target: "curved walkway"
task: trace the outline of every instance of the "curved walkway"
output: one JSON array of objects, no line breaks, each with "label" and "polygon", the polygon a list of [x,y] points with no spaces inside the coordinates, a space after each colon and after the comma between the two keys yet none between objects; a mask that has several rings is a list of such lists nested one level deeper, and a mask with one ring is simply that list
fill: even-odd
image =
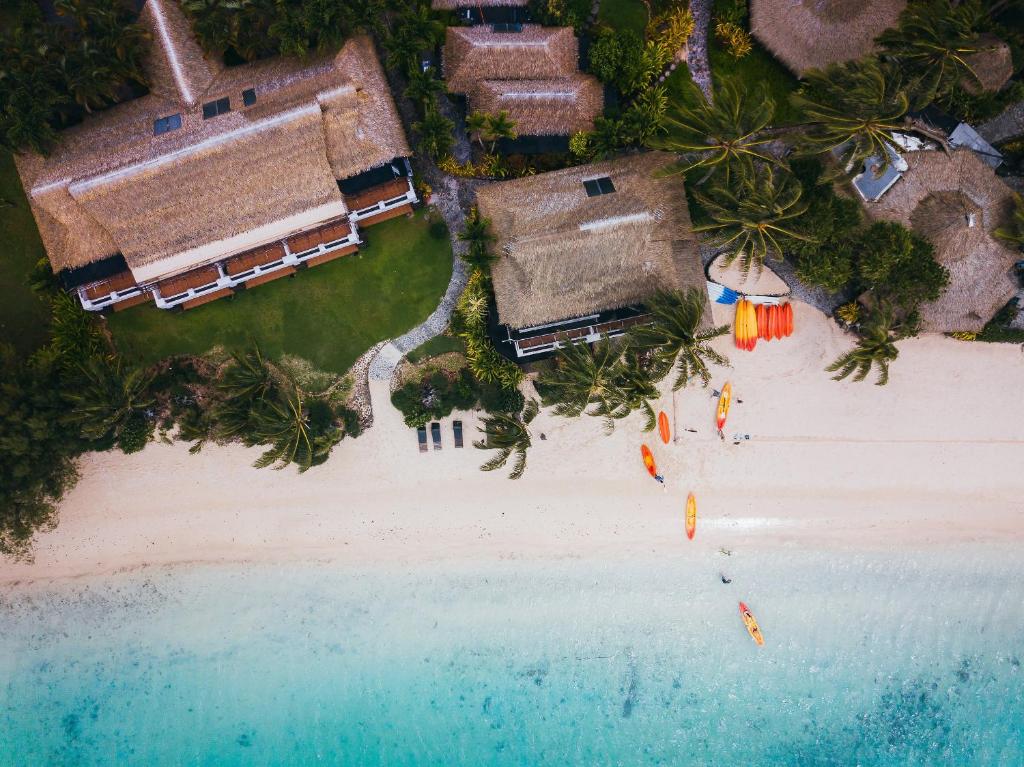
[{"label": "curved walkway", "polygon": [[707,38],[711,18],[712,0],[691,0],[690,7],[694,22],[694,28],[687,42],[687,48],[686,61],[693,80],[701,90],[709,102],[713,100],[712,83],[709,61],[707,54]]}]

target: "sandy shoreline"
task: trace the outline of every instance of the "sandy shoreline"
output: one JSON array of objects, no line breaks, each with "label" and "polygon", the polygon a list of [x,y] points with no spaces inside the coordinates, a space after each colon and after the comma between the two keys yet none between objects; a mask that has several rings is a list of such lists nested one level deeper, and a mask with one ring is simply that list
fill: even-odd
[{"label": "sandy shoreline", "polygon": [[[191,457],[184,445],[153,444],[139,455],[93,454],[82,460],[81,481],[62,506],[59,527],[37,539],[34,563],[0,562],[0,582],[46,580],[176,563],[323,560],[358,563],[549,557],[629,557],[639,552],[680,554],[681,510],[687,491],[694,490],[701,508],[696,549],[766,545],[803,545],[875,548],[1024,539],[1024,355],[1017,346],[962,343],[935,336],[904,341],[889,386],[832,382],[822,368],[852,341],[812,308],[798,306],[796,335],[745,354],[721,340],[735,367],[717,372],[715,385],[731,379],[738,399],[725,434],[751,434],[737,446],[713,434],[711,394],[696,389],[665,395],[660,403],[680,429],[681,441],[666,447],[641,431],[638,417],[620,423],[608,438],[595,418],[568,421],[543,414],[534,423],[535,438],[525,477],[517,483],[476,470],[485,453],[452,447],[450,419],[444,421],[444,450],[423,455],[380,389],[374,389],[376,424],[366,435],[338,447],[328,463],[303,475],[250,468],[257,450],[211,446]],[[639,461],[639,443],[651,443],[669,487],[664,491],[646,476]],[[468,416],[467,438],[476,436],[472,415]]]}]

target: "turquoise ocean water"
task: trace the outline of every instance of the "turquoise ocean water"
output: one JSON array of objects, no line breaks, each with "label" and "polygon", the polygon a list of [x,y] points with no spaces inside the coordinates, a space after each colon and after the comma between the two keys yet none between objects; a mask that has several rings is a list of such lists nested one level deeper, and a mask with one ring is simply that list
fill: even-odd
[{"label": "turquoise ocean water", "polygon": [[[359,568],[312,564],[154,569],[96,579],[7,589],[0,598],[0,765],[710,765],[1023,765],[1024,756],[1024,566],[1011,550],[967,548],[847,555],[784,548],[758,555],[707,551],[670,561],[518,561]],[[760,620],[768,645],[756,648],[738,620],[737,600],[745,599]]]}]

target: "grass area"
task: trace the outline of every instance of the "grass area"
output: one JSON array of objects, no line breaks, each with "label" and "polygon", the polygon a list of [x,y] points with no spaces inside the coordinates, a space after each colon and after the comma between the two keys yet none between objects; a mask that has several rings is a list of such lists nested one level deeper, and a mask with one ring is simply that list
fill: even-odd
[{"label": "grass area", "polygon": [[417,363],[428,358],[451,352],[465,352],[465,343],[459,338],[447,335],[441,335],[435,337],[408,353],[407,357],[410,363]]},{"label": "grass area", "polygon": [[640,0],[602,0],[598,15],[599,22],[617,30],[632,30],[643,37],[648,20],[647,6]]},{"label": "grass area", "polygon": [[433,311],[445,291],[453,267],[449,240],[431,238],[426,218],[421,210],[412,220],[400,216],[362,231],[365,244],[360,252],[185,312],[171,312],[144,305],[111,315],[108,323],[119,350],[130,359],[147,365],[176,354],[202,354],[219,345],[235,350],[256,342],[271,359],[286,354],[302,357],[321,369],[341,373],[346,371],[360,354],[378,341],[403,333],[425,319]]},{"label": "grass area", "polygon": [[4,296],[0,304],[0,340],[12,343],[19,354],[27,355],[39,348],[46,340],[49,312],[47,306],[29,287],[29,276],[37,261],[45,255],[35,222],[28,205],[11,154],[0,151],[0,295]]}]

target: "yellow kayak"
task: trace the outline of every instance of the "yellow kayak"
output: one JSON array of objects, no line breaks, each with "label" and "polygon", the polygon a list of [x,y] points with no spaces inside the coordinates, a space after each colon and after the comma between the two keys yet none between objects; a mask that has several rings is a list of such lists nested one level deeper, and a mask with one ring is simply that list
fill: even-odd
[{"label": "yellow kayak", "polygon": [[696,501],[692,492],[687,497],[685,520],[686,518],[686,532],[688,539],[693,540],[695,535],[697,510]]}]

